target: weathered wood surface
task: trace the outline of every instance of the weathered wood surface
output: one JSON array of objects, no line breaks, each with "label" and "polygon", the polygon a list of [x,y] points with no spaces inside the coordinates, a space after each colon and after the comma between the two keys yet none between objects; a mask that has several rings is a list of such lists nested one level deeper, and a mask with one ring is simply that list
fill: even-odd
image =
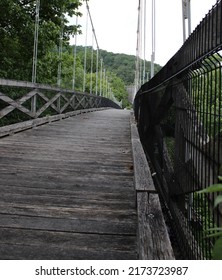
[{"label": "weathered wood surface", "polygon": [[139,259],[160,260],[167,260],[174,259],[174,254],[172,248],[163,216],[159,200],[158,194],[145,192],[143,193],[137,193],[138,220],[138,224],[139,228],[138,231],[138,235]]},{"label": "weathered wood surface", "polygon": [[90,112],[102,110],[106,109],[108,108],[89,108],[91,109],[86,109],[78,110],[62,114],[60,114],[44,117],[30,120],[13,124],[1,127],[0,128],[0,137],[2,137],[25,130],[38,126],[48,123],[49,123],[70,117],[72,117],[76,115]]},{"label": "weathered wood surface", "polygon": [[148,162],[141,143],[140,140],[136,124],[133,116],[132,113],[130,118],[131,126],[131,131],[132,151],[133,155],[134,171],[134,175],[135,187],[136,191],[141,191],[156,192],[150,170]]},{"label": "weathered wood surface", "polygon": [[137,218],[133,177],[132,149],[130,139],[130,131],[129,112],[112,109],[84,114],[48,124],[0,139],[0,178],[0,259],[137,259],[137,254]]},{"label": "weathered wood surface", "polygon": [[132,113],[130,118],[131,124],[131,135],[134,170],[134,181],[137,198],[136,197],[138,220],[138,257],[142,260],[163,260],[174,259],[174,255],[166,225],[164,219],[158,195],[154,185],[149,165],[140,140],[135,120]]},{"label": "weathered wood surface", "polygon": [[156,192],[152,178],[149,166],[140,141],[141,140],[133,139],[132,140],[133,158],[135,174],[134,178],[135,182],[135,187],[137,191],[141,191]]}]

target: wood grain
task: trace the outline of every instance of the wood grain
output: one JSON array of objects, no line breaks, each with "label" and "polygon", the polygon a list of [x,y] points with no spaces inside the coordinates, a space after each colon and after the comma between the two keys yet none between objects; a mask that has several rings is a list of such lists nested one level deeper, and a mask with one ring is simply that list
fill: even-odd
[{"label": "wood grain", "polygon": [[130,119],[131,123],[131,133],[132,151],[133,155],[134,171],[134,175],[135,187],[136,191],[144,191],[153,192],[155,193],[156,191],[152,178],[148,162],[141,143],[136,125],[132,113]]},{"label": "wood grain", "polygon": [[9,136],[0,139],[0,178],[0,259],[137,259],[137,217],[133,176],[132,149],[130,139],[130,113],[127,111],[110,109],[110,110],[97,111],[86,114],[81,114],[56,122],[50,123]]},{"label": "wood grain", "polygon": [[138,251],[139,259],[144,260],[161,260],[174,259],[174,255],[167,229],[164,219],[161,207],[159,200],[159,195],[157,194],[151,174],[150,168],[140,140],[135,120],[133,115],[131,114],[130,118],[131,126],[131,136],[133,156],[134,168],[134,182],[137,195],[136,204],[137,202],[138,224]]},{"label": "wood grain", "polygon": [[146,260],[167,260],[174,259],[174,255],[169,238],[167,231],[160,204],[158,194],[154,194],[146,192],[142,193],[137,193],[138,217],[138,221],[139,231],[138,235],[139,241],[139,259]]}]

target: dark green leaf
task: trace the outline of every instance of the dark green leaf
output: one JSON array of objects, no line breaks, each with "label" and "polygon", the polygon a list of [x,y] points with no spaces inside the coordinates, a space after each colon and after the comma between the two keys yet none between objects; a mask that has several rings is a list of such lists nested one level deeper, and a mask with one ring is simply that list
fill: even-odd
[{"label": "dark green leaf", "polygon": [[214,228],[210,228],[205,230],[204,232],[208,232],[217,231],[222,231],[222,227],[216,227]]},{"label": "dark green leaf", "polygon": [[207,188],[203,190],[197,192],[200,194],[205,193],[219,192],[222,191],[222,184],[216,184],[211,186],[210,186]]},{"label": "dark green leaf", "polygon": [[218,196],[217,196],[214,203],[214,207],[215,207],[220,203],[222,203],[222,195]]},{"label": "dark green leaf", "polygon": [[213,233],[206,236],[206,238],[220,237],[222,237],[222,232],[216,232],[218,233]]},{"label": "dark green leaf", "polygon": [[222,238],[219,238],[215,243],[213,250],[213,253],[212,253],[214,261],[215,260],[222,260]]}]

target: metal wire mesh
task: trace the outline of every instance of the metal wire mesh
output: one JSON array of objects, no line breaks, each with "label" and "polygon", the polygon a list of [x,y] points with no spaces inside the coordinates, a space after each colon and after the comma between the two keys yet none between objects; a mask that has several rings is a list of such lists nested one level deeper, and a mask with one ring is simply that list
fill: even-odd
[{"label": "metal wire mesh", "polygon": [[218,176],[222,174],[222,51],[222,22],[221,18],[222,10],[221,1],[217,1],[217,3],[188,39],[180,50],[171,59],[152,80],[142,86],[136,96],[134,104],[135,113],[142,142],[156,174],[154,178],[156,185],[170,211],[172,225],[179,242],[184,258],[189,259],[211,259],[213,239],[206,238],[205,229],[222,225],[222,207],[213,208],[213,204],[216,194],[196,194],[197,191],[218,182]]}]

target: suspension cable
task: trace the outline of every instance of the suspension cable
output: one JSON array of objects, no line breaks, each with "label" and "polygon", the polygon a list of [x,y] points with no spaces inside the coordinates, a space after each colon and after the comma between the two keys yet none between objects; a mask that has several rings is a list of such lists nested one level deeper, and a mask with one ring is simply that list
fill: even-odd
[{"label": "suspension cable", "polygon": [[103,73],[103,60],[102,57],[100,61],[101,61],[100,72],[100,94],[98,95],[102,96],[102,87]]},{"label": "suspension cable", "polygon": [[36,11],[35,24],[34,41],[33,58],[32,75],[32,83],[36,83],[37,70],[37,66],[38,48],[38,43],[39,25],[39,18],[40,4],[40,0],[37,0],[36,3]]},{"label": "suspension cable", "polygon": [[139,84],[142,85],[143,70],[142,59],[142,49],[143,45],[142,47],[143,36],[142,38],[143,34],[143,2],[144,0],[141,1],[140,12],[140,33],[139,40],[140,38],[139,44],[140,48],[139,46]]},{"label": "suspension cable", "polygon": [[92,34],[92,41],[91,56],[91,68],[90,83],[90,94],[92,94],[92,86],[93,74],[93,70],[94,56],[94,51],[93,47],[94,43],[94,34]]},{"label": "suspension cable", "polygon": [[143,12],[144,20],[144,52],[143,67],[143,84],[145,83],[146,71],[146,0],[144,0],[144,14]]},{"label": "suspension cable", "polygon": [[103,86],[103,94],[104,92],[103,96],[105,96],[106,90],[105,92],[106,86],[106,69],[104,69],[103,72],[103,84],[102,82]]},{"label": "suspension cable", "polygon": [[[96,44],[96,77],[95,94],[101,96],[108,95],[108,86],[111,87],[108,84],[108,78],[106,74],[107,72],[105,68],[104,69],[104,64],[102,58],[100,58],[99,53],[99,46],[94,26],[90,10],[88,3],[88,0],[85,0],[86,6],[86,26],[85,31],[86,29],[85,40],[84,62],[84,68],[83,87],[83,91],[84,93],[86,89],[86,85],[87,63],[87,53],[88,49],[87,45],[88,35],[88,23],[90,19],[90,21],[92,29],[92,38],[91,59],[91,68],[90,89],[90,93],[94,92],[93,91],[93,65],[95,64],[94,59],[94,41]],[[75,80],[74,71],[73,76],[73,85],[75,81]],[[110,87],[110,92],[111,92],[111,88]],[[75,49],[74,52],[75,54]],[[100,70],[100,75],[99,73]]]},{"label": "suspension cable", "polygon": [[141,44],[141,11],[141,0],[139,0],[138,9],[138,13],[137,30],[137,37],[136,54],[136,61],[135,78],[135,91],[134,93],[135,95],[139,87],[140,83],[140,62]]},{"label": "suspension cable", "polygon": [[[76,53],[77,49],[77,37],[78,37],[76,33],[75,36],[75,44],[73,48],[73,76],[72,89],[74,92],[75,88],[76,72],[76,61],[77,57]],[[76,16],[76,26],[78,26],[78,16]]]},{"label": "suspension cable", "polygon": [[63,41],[64,25],[64,15],[62,10],[61,19],[61,26],[59,42],[59,61],[58,66],[57,83],[58,87],[61,87],[61,82],[62,66],[62,59],[63,45]]},{"label": "suspension cable", "polygon": [[[86,74],[87,58],[87,41],[88,37],[87,39],[88,35],[88,15],[89,17],[87,6],[86,9],[86,27],[85,42],[85,46],[84,61],[84,70],[83,85],[83,92],[85,92],[86,84]],[[87,5],[87,2],[86,3]]]},{"label": "suspension cable", "polygon": [[[88,4],[88,0],[86,0],[86,5],[88,12],[92,28],[93,35],[96,43],[97,52],[96,65],[96,96],[98,93],[98,74],[99,58],[99,46],[95,30],[91,14],[90,9]],[[92,77],[92,74],[91,75]]]},{"label": "suspension cable", "polygon": [[98,74],[99,68],[99,50],[97,47],[96,65],[96,95],[98,95],[98,76],[99,72]]},{"label": "suspension cable", "polygon": [[91,14],[90,9],[88,4],[88,0],[86,0],[86,5],[87,9],[91,24],[93,33],[94,35],[95,40],[96,44],[96,46],[99,50],[99,47],[97,37],[95,31],[95,29],[93,23]]}]

